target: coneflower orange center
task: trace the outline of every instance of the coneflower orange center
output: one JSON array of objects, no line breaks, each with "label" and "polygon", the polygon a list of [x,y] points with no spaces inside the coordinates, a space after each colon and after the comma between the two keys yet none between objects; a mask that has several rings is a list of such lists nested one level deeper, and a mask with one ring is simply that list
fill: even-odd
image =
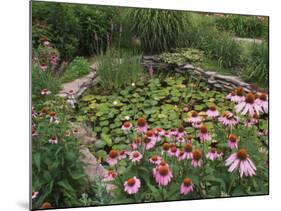
[{"label": "coneflower orange center", "polygon": [[146,136],[151,137],[155,134],[154,133],[152,130],[150,130],[146,132]]},{"label": "coneflower orange center", "polygon": [[241,97],[244,95],[244,91],[243,87],[239,87],[238,89],[237,87],[236,94],[237,95]]},{"label": "coneflower orange center", "polygon": [[234,134],[230,134],[229,136],[229,140],[232,142],[236,142],[237,138],[238,137]]},{"label": "coneflower orange center", "polygon": [[247,156],[247,151],[244,149],[240,149],[237,153],[237,157],[241,160],[246,160],[248,155]]},{"label": "coneflower orange center", "polygon": [[140,157],[138,156],[140,155],[139,152],[134,152],[133,155],[134,158]]},{"label": "coneflower orange center", "polygon": [[166,166],[161,166],[160,165],[159,170],[160,175],[164,176],[168,175],[169,171],[168,167]]},{"label": "coneflower orange center", "polygon": [[202,156],[202,155],[201,151],[197,150],[194,150],[192,154],[193,155],[193,159],[198,160],[200,160]]},{"label": "coneflower orange center", "polygon": [[203,125],[203,126],[200,127],[200,132],[203,133],[207,133],[208,131],[207,127]]},{"label": "coneflower orange center", "polygon": [[109,157],[113,159],[117,157],[118,156],[118,152],[115,150],[111,150],[109,154]]},{"label": "coneflower orange center", "polygon": [[56,112],[53,112],[53,111],[48,114],[52,117],[56,116]]},{"label": "coneflower orange center", "polygon": [[177,151],[177,147],[176,146],[172,146],[171,148],[171,152],[174,153],[178,152]]},{"label": "coneflower orange center", "polygon": [[164,143],[163,145],[163,149],[166,151],[168,151],[170,147],[169,143]]},{"label": "coneflower orange center", "polygon": [[137,121],[137,125],[140,127],[144,127],[146,124],[146,120],[143,118],[139,118]]},{"label": "coneflower orange center", "polygon": [[195,111],[193,111],[191,115],[193,117],[197,117],[198,115],[199,114]]},{"label": "coneflower orange center", "polygon": [[51,204],[48,202],[46,202],[42,204],[41,208],[45,209],[50,208],[52,208]]},{"label": "coneflower orange center", "polygon": [[178,132],[183,133],[185,130],[186,129],[182,126],[178,128]]},{"label": "coneflower orange center", "polygon": [[186,144],[185,147],[184,147],[186,152],[192,152],[192,145],[190,144]]},{"label": "coneflower orange center", "polygon": [[187,186],[191,185],[192,180],[189,178],[185,178],[183,181],[184,185]]},{"label": "coneflower orange center", "polygon": [[151,158],[152,161],[157,161],[158,160],[158,156],[157,155],[153,155]]},{"label": "coneflower orange center", "polygon": [[255,100],[255,98],[253,94],[252,93],[248,93],[246,96],[245,101],[246,103],[253,104]]},{"label": "coneflower orange center", "polygon": [[130,186],[134,186],[135,182],[135,179],[134,178],[130,178],[127,180],[127,184]]},{"label": "coneflower orange center", "polygon": [[259,97],[260,100],[265,101],[267,100],[267,95],[264,93],[262,93]]},{"label": "coneflower orange center", "polygon": [[131,123],[127,121],[127,122],[124,123],[124,127],[127,128],[129,128],[131,125]]},{"label": "coneflower orange center", "polygon": [[212,111],[216,111],[216,107],[215,106],[211,106],[208,108]]}]

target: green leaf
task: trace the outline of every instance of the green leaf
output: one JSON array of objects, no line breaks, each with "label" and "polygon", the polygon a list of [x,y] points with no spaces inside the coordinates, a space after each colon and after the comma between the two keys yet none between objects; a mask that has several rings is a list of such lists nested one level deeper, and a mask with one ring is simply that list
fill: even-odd
[{"label": "green leaf", "polygon": [[112,146],[112,140],[110,136],[104,133],[102,133],[101,136],[101,138],[109,147]]}]

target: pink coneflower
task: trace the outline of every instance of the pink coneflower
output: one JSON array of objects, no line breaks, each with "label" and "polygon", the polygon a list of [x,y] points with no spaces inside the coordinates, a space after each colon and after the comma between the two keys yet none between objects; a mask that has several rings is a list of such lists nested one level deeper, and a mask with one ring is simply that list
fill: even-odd
[{"label": "pink coneflower", "polygon": [[133,178],[129,178],[128,180],[124,182],[124,191],[128,193],[129,195],[134,194],[138,192],[141,186],[141,182],[138,178],[134,176]]},{"label": "pink coneflower", "polygon": [[224,112],[223,115],[218,118],[218,121],[222,123],[223,125],[232,127],[238,124],[239,122],[239,121],[238,117],[233,115],[233,113],[226,111],[228,112]]},{"label": "pink coneflower", "polygon": [[195,111],[194,111],[190,114],[192,115],[188,118],[188,122],[193,123],[201,123],[202,120],[201,117],[199,117],[197,112]]},{"label": "pink coneflower", "polygon": [[156,139],[157,139],[153,130],[149,130],[145,133],[145,137],[150,139],[152,142],[156,143]]},{"label": "pink coneflower", "polygon": [[32,128],[32,137],[34,137],[38,135],[38,134],[35,128]]},{"label": "pink coneflower", "polygon": [[104,175],[103,180],[104,181],[111,181],[115,180],[115,179],[118,175],[116,171],[112,170],[110,170]]},{"label": "pink coneflower", "polygon": [[177,137],[177,141],[182,144],[183,143],[187,142],[186,141],[184,137]]},{"label": "pink coneflower", "polygon": [[233,99],[236,95],[235,91],[232,91],[232,92],[228,94],[225,98],[230,100],[233,101]]},{"label": "pink coneflower", "polygon": [[197,167],[201,167],[202,165],[202,152],[199,150],[193,150],[192,155],[192,160],[191,165],[196,168]]},{"label": "pink coneflower", "polygon": [[58,142],[58,138],[55,136],[53,136],[47,141],[51,144],[57,144]]},{"label": "pink coneflower", "polygon": [[43,45],[45,46],[49,46],[50,44],[50,42],[49,41],[45,39],[44,41],[43,39]]},{"label": "pink coneflower", "polygon": [[51,62],[50,60],[51,64],[56,65],[57,63],[57,59],[58,59],[56,55],[53,55],[51,58]]},{"label": "pink coneflower", "polygon": [[119,160],[126,159],[129,154],[130,153],[126,150],[121,150],[119,154],[119,159],[118,157]]},{"label": "pink coneflower", "polygon": [[182,126],[181,125],[178,129],[177,137],[179,138],[180,137],[184,137],[186,134],[185,128]]},{"label": "pink coneflower", "polygon": [[45,88],[41,90],[41,95],[46,96],[51,94],[51,92],[46,88]]},{"label": "pink coneflower", "polygon": [[218,157],[218,156],[216,148],[212,148],[207,154],[206,157],[211,160],[213,161],[219,158]]},{"label": "pink coneflower", "polygon": [[192,137],[193,139],[192,135],[188,135],[186,139],[187,144],[188,143],[192,143]]},{"label": "pink coneflower", "polygon": [[162,146],[163,150],[167,152],[170,148],[170,144],[168,143],[164,143]]},{"label": "pink coneflower", "polygon": [[184,112],[188,112],[189,110],[189,108],[188,107],[184,107],[183,110]]},{"label": "pink coneflower", "polygon": [[143,118],[139,118],[137,121],[137,132],[140,133],[145,133],[147,131],[148,127],[146,120]]},{"label": "pink coneflower", "polygon": [[123,133],[128,134],[132,128],[133,127],[132,123],[131,123],[128,121],[127,121],[122,125],[121,129],[125,132]]},{"label": "pink coneflower", "polygon": [[32,192],[32,199],[38,198],[37,197],[39,194],[39,192]]},{"label": "pink coneflower", "polygon": [[148,150],[154,148],[154,147],[156,144],[156,139],[154,138],[144,137],[144,141],[143,139],[145,145],[145,149]]},{"label": "pink coneflower", "polygon": [[169,131],[169,133],[170,137],[174,137],[177,136],[178,132],[176,128],[171,128]]},{"label": "pink coneflower", "polygon": [[217,153],[218,159],[223,157],[224,153],[219,149],[217,149]]},{"label": "pink coneflower", "polygon": [[50,123],[55,122],[57,122],[57,116],[56,112],[52,111],[50,113],[49,111]]},{"label": "pink coneflower", "polygon": [[69,99],[75,99],[75,94],[74,90],[69,90],[67,94]]},{"label": "pink coneflower", "polygon": [[167,152],[170,157],[178,157],[180,153],[180,150],[178,149],[176,145],[172,145]]},{"label": "pink coneflower", "polygon": [[72,133],[68,130],[64,132],[64,136],[69,137],[71,134]]},{"label": "pink coneflower", "polygon": [[183,181],[183,182],[180,187],[180,193],[183,195],[187,195],[188,193],[193,191],[193,189],[192,180],[189,178],[185,178]]},{"label": "pink coneflower", "polygon": [[149,162],[153,164],[159,165],[161,162],[162,158],[160,156],[154,155],[150,157]]},{"label": "pink coneflower", "polygon": [[255,175],[256,168],[254,164],[250,159],[245,149],[240,149],[238,152],[231,155],[230,156],[225,162],[225,165],[230,167],[229,168],[228,171],[231,172],[239,168],[240,176],[242,179],[243,175],[247,176],[251,176]]},{"label": "pink coneflower", "polygon": [[35,118],[37,117],[37,113],[34,107],[32,105],[32,117]]},{"label": "pink coneflower", "polygon": [[39,68],[42,72],[46,71],[47,67],[48,66],[44,63],[40,63],[42,64],[39,64]]},{"label": "pink coneflower", "polygon": [[169,138],[171,138],[171,135],[169,131],[165,131],[164,133],[164,137]]},{"label": "pink coneflower", "polygon": [[239,103],[244,101],[245,100],[244,91],[243,87],[240,87],[235,90],[235,95],[230,99],[232,102]]},{"label": "pink coneflower", "polygon": [[131,145],[132,149],[137,149],[140,145],[141,147],[142,142],[141,144],[141,139],[139,138],[135,138],[132,144]]},{"label": "pink coneflower", "polygon": [[150,77],[153,77],[154,71],[154,70],[151,64],[149,67],[149,73]]},{"label": "pink coneflower", "polygon": [[165,132],[164,129],[163,129],[159,127],[157,128],[155,128],[154,131],[155,135],[160,136],[164,136]]},{"label": "pink coneflower", "polygon": [[160,186],[167,186],[173,177],[172,173],[169,167],[166,163],[162,161],[158,166],[153,169],[153,175],[157,184]]},{"label": "pink coneflower", "polygon": [[237,149],[238,148],[237,137],[235,134],[230,134],[228,137],[228,144],[229,148],[233,149]]},{"label": "pink coneflower", "polygon": [[137,163],[141,161],[140,160],[144,157],[143,156],[140,152],[136,151],[132,151],[129,156],[129,158],[133,163]]},{"label": "pink coneflower", "polygon": [[182,155],[181,156],[180,160],[188,159],[192,159],[192,152],[193,148],[191,144],[189,143],[188,143],[184,146],[184,150]]},{"label": "pink coneflower", "polygon": [[219,116],[219,113],[215,106],[210,106],[206,113],[208,117],[215,118]]},{"label": "pink coneflower", "polygon": [[117,164],[118,160],[118,158],[119,154],[117,150],[111,150],[109,153],[108,160],[107,158],[107,163],[111,166],[113,166]]},{"label": "pink coneflower", "polygon": [[200,128],[203,124],[202,122],[194,122],[193,124],[192,122],[192,127],[196,128],[196,129]]},{"label": "pink coneflower", "polygon": [[268,99],[267,94],[263,93],[261,94],[260,94],[256,100],[255,99],[256,104],[260,106],[263,111],[263,112],[268,113]]},{"label": "pink coneflower", "polygon": [[200,131],[199,136],[201,142],[207,141],[211,140],[211,136],[208,132],[208,130],[206,126],[204,125],[200,127]]},{"label": "pink coneflower", "polygon": [[235,106],[236,112],[241,112],[242,115],[246,115],[248,112],[252,117],[255,113],[259,114],[259,112],[263,112],[262,111],[261,107],[257,104],[255,100],[255,96],[251,93],[248,93],[246,96],[245,101],[240,102],[239,104]]}]

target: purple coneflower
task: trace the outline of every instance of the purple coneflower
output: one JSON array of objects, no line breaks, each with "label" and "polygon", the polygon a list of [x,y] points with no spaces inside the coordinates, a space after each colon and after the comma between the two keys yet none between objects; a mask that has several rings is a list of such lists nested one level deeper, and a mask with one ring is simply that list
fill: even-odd
[{"label": "purple coneflower", "polygon": [[187,195],[188,193],[193,191],[193,189],[192,180],[189,178],[185,178],[183,181],[183,182],[180,187],[180,193],[183,195]]},{"label": "purple coneflower", "polygon": [[172,145],[167,152],[170,157],[178,157],[180,153],[180,150],[178,149],[176,145]]},{"label": "purple coneflower", "polygon": [[239,168],[240,175],[241,179],[244,175],[247,176],[254,176],[255,174],[256,168],[254,164],[250,159],[245,149],[240,149],[238,152],[231,155],[230,156],[225,162],[225,165],[230,167],[229,168],[228,171],[231,172]]},{"label": "purple coneflower", "polygon": [[207,141],[211,140],[211,136],[208,132],[208,128],[204,125],[200,127],[200,131],[199,136],[201,142]]},{"label": "purple coneflower", "polygon": [[118,160],[118,158],[119,154],[117,150],[111,150],[109,153],[107,160],[107,163],[111,166],[113,166],[117,164]]},{"label": "purple coneflower", "polygon": [[143,118],[139,118],[137,121],[137,132],[142,134],[146,132],[148,128],[148,126],[146,120]]},{"label": "purple coneflower", "polygon": [[41,95],[46,96],[51,94],[51,92],[46,88],[45,88],[41,90]]},{"label": "purple coneflower", "polygon": [[161,162],[162,158],[160,156],[154,155],[150,157],[149,162],[153,164],[159,165]]},{"label": "purple coneflower", "polygon": [[238,117],[233,115],[234,114],[228,111],[227,111],[223,113],[223,115],[218,118],[218,121],[222,123],[223,125],[232,127],[238,124],[239,122],[239,121]]},{"label": "purple coneflower", "polygon": [[131,123],[128,121],[124,122],[124,123],[121,128],[124,132],[126,134],[128,134],[132,128],[133,127],[132,123]]},{"label": "purple coneflower", "polygon": [[202,152],[199,150],[193,150],[192,155],[192,160],[191,165],[196,168],[197,167],[201,167],[202,165]]},{"label": "purple coneflower", "polygon": [[133,163],[137,163],[141,161],[140,160],[144,157],[143,156],[140,152],[136,151],[132,151],[129,156],[129,158]]},{"label": "purple coneflower", "polygon": [[216,148],[211,148],[211,150],[207,153],[206,157],[211,160],[213,161],[217,159],[218,159],[218,154]]},{"label": "purple coneflower", "polygon": [[234,134],[230,134],[228,137],[228,144],[229,148],[233,149],[237,149],[238,147],[237,136]]},{"label": "purple coneflower", "polygon": [[208,117],[215,118],[219,116],[219,113],[215,106],[210,106],[206,113]]},{"label": "purple coneflower", "polygon": [[141,182],[138,178],[134,176],[133,178],[129,178],[128,180],[124,182],[124,191],[128,193],[130,195],[134,194],[138,192],[141,186]]},{"label": "purple coneflower", "polygon": [[199,117],[197,112],[195,111],[194,111],[190,114],[192,115],[188,118],[188,122],[193,123],[201,123],[202,120],[201,117]]},{"label": "purple coneflower", "polygon": [[173,178],[173,175],[168,165],[168,164],[163,161],[158,166],[153,169],[153,175],[157,184],[160,186],[166,186],[170,183],[172,178]]},{"label": "purple coneflower", "polygon": [[268,99],[267,94],[263,93],[261,94],[260,94],[256,100],[255,99],[256,104],[260,106],[262,108],[263,112],[268,113]]},{"label": "purple coneflower", "polygon": [[261,107],[257,104],[255,100],[255,96],[251,93],[248,93],[246,96],[245,100],[239,103],[235,106],[236,112],[241,112],[242,115],[246,115],[248,112],[252,117],[255,113],[259,114],[259,112],[263,112],[262,111]]},{"label": "purple coneflower", "polygon": [[53,136],[47,141],[51,144],[58,144],[58,138],[55,136]]}]

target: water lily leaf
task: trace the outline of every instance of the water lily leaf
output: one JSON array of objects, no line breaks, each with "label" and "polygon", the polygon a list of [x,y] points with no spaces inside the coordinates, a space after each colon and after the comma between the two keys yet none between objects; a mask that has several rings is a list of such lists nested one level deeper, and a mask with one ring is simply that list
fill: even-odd
[{"label": "water lily leaf", "polygon": [[94,95],[86,95],[82,97],[81,100],[82,101],[87,101],[85,102],[93,100],[95,97]]},{"label": "water lily leaf", "polygon": [[112,145],[112,141],[110,136],[104,133],[101,134],[101,139],[109,146],[111,146]]}]

